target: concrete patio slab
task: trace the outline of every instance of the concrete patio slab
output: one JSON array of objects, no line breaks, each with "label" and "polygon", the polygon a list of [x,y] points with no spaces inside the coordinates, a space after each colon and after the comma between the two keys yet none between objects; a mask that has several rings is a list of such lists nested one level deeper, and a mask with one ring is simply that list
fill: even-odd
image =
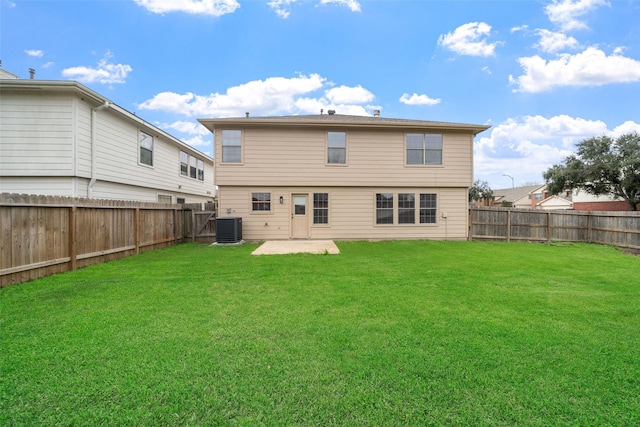
[{"label": "concrete patio slab", "polygon": [[265,241],[262,245],[252,252],[252,255],[266,255],[289,254],[300,253],[323,254],[338,254],[340,253],[338,248],[332,240],[275,240],[273,241]]}]

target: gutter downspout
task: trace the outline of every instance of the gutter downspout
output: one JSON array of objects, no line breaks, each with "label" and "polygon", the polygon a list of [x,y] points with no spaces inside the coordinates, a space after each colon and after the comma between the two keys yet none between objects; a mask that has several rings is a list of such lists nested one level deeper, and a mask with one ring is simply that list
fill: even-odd
[{"label": "gutter downspout", "polygon": [[103,109],[109,108],[110,104],[108,100],[103,102],[105,103],[93,109],[92,108],[91,117],[91,179],[88,188],[87,197],[92,199],[92,191],[96,181],[96,173],[97,151],[97,144],[96,140],[97,128],[96,124],[97,112]]}]

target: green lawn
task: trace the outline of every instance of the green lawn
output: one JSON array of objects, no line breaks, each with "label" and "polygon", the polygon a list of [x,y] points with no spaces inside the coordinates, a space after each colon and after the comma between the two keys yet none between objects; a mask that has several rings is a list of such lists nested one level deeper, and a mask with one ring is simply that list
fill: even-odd
[{"label": "green lawn", "polygon": [[309,255],[251,256],[255,243],[231,248],[186,244],[1,289],[0,425],[72,425],[314,425],[321,426],[492,425],[640,425],[640,258],[599,245],[406,241],[338,243],[341,255]]}]

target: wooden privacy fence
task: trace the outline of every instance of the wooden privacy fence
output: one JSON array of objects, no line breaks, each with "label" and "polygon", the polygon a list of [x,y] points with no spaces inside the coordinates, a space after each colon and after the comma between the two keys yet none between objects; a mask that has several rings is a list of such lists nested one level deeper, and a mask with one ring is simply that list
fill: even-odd
[{"label": "wooden privacy fence", "polygon": [[181,242],[183,238],[183,215],[182,206],[178,205],[42,196],[6,194],[0,194],[0,287],[82,267],[164,247]]},{"label": "wooden privacy fence", "polygon": [[183,218],[183,232],[184,240],[188,241],[206,243],[213,243],[216,239],[216,221],[217,207],[215,203],[197,203],[193,204],[184,204],[182,207],[184,213]]},{"label": "wooden privacy fence", "polygon": [[555,211],[500,208],[487,208],[477,207],[470,209],[470,229],[469,238],[473,240],[524,241],[542,242],[561,241],[609,244],[624,248],[640,250],[640,212],[601,212]]}]

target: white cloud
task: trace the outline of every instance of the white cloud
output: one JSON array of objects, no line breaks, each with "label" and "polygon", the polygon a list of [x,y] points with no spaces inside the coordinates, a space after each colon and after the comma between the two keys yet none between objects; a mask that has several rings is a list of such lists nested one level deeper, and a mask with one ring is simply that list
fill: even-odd
[{"label": "white cloud", "polygon": [[166,129],[171,129],[176,131],[181,134],[201,136],[209,135],[210,131],[198,122],[194,121],[175,121],[177,122],[169,123],[159,124],[159,127]]},{"label": "white cloud", "polygon": [[360,104],[370,102],[374,99],[374,95],[369,91],[359,85],[355,87],[348,87],[343,85],[343,86],[333,88],[326,91],[325,94],[326,98],[332,103],[341,104]]},{"label": "white cloud", "polygon": [[636,133],[640,134],[640,123],[636,123],[632,121],[627,121],[622,124],[614,128],[610,133],[611,136],[615,138],[625,134],[636,132]]},{"label": "white cloud", "polygon": [[361,11],[361,7],[360,3],[356,0],[320,0],[320,5],[333,4],[331,3],[336,4],[348,7],[351,11],[355,12],[359,12]]},{"label": "white cloud", "polygon": [[271,0],[266,4],[274,10],[277,15],[284,19],[288,18],[290,14],[289,5],[297,2],[297,0]]},{"label": "white cloud", "polygon": [[26,49],[28,50],[24,50],[24,51],[27,55],[32,57],[36,57],[40,58],[41,57],[44,55],[44,51],[35,49]]},{"label": "white cloud", "polygon": [[[561,115],[548,118],[538,115],[519,118],[511,118],[489,130],[489,135],[478,138],[474,147],[474,159],[476,178],[489,181],[493,188],[507,187],[501,174],[506,173],[514,177],[516,186],[528,182],[542,183],[542,173],[554,164],[558,163],[575,151],[575,144],[583,139],[608,133],[607,125],[603,122]],[[625,128],[630,128],[634,124],[624,124]]]},{"label": "white cloud", "polygon": [[108,50],[104,57],[98,63],[96,68],[84,66],[78,66],[65,69],[61,72],[63,76],[72,79],[85,83],[89,83],[98,82],[103,84],[124,83],[128,74],[132,71],[132,66],[125,64],[113,64],[110,61],[114,55]]},{"label": "white cloud", "polygon": [[526,25],[512,27],[510,30],[511,33],[519,32],[520,31],[524,31],[528,29],[528,25],[524,24]]},{"label": "white cloud", "polygon": [[574,48],[578,47],[578,42],[575,38],[562,33],[554,32],[544,29],[536,29],[536,35],[540,36],[540,40],[536,45],[536,47],[545,52],[550,53],[554,53],[567,48]]},{"label": "white cloud", "polygon": [[173,12],[182,12],[192,14],[210,15],[216,17],[235,12],[241,6],[237,0],[133,0],[139,5],[154,13],[161,14]]},{"label": "white cloud", "polygon": [[438,41],[438,45],[442,46],[452,51],[461,55],[478,56],[490,56],[494,55],[496,46],[501,42],[488,43],[486,39],[491,34],[491,26],[483,22],[472,22],[460,26],[452,32],[439,36]]},{"label": "white cloud", "polygon": [[557,59],[547,61],[539,56],[525,57],[519,58],[519,62],[525,73],[517,78],[509,77],[511,83],[519,85],[515,91],[526,92],[539,92],[549,90],[554,87],[565,86],[600,86],[606,84],[636,82],[640,81],[640,61],[615,54],[608,56],[601,50],[595,47],[589,47],[584,51],[575,55],[565,54],[559,55]]},{"label": "white cloud", "polygon": [[49,61],[42,65],[42,68],[49,68],[53,66],[54,64],[55,66],[55,62]]},{"label": "white cloud", "polygon": [[601,6],[609,6],[608,2],[604,0],[553,0],[553,3],[547,5],[544,9],[551,22],[557,25],[563,30],[567,31],[572,30],[584,29],[589,27],[579,18]]},{"label": "white cloud", "polygon": [[420,95],[416,93],[410,96],[406,92],[400,97],[399,101],[404,104],[409,105],[435,105],[440,103],[442,99],[438,98],[434,99],[424,94]]},{"label": "white cloud", "polygon": [[375,95],[361,86],[352,87],[344,86],[330,88],[319,92],[332,84],[318,74],[309,74],[291,78],[279,77],[271,77],[264,80],[257,80],[228,88],[225,94],[215,93],[207,95],[198,95],[190,92],[183,94],[163,92],[140,104],[137,108],[182,114],[189,117],[240,117],[249,112],[254,116],[293,114],[319,114],[321,109],[334,109],[341,114],[370,115],[369,110],[381,108],[364,104],[372,101]]},{"label": "white cloud", "polygon": [[486,73],[490,75],[492,75],[492,73],[491,69],[487,66],[483,67],[482,66],[481,70]]}]

